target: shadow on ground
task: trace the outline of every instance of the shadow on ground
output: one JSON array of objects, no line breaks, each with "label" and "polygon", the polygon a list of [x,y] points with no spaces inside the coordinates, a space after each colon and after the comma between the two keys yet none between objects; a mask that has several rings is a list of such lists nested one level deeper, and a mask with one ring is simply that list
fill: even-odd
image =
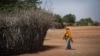
[{"label": "shadow on ground", "polygon": [[[54,46],[48,45],[44,45],[43,47],[38,50],[34,50],[26,52],[15,54],[14,55],[18,55],[25,54],[31,54],[36,53],[43,52],[54,49],[60,48],[60,46]],[[13,55],[12,55],[12,56],[13,56]]]},{"label": "shadow on ground", "polygon": [[60,48],[60,46],[54,46],[46,45],[42,47],[44,48],[39,51],[47,51],[48,50]]},{"label": "shadow on ground", "polygon": [[77,50],[75,49],[65,49],[68,50]]}]

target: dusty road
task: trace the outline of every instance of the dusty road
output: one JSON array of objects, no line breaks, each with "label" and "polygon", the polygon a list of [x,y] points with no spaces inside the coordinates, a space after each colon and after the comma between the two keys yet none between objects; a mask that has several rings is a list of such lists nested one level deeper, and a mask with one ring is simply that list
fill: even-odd
[{"label": "dusty road", "polygon": [[63,35],[65,31],[65,29],[59,29],[53,30],[55,29],[49,30],[48,31],[48,32],[44,42],[44,50],[36,53],[31,53],[18,55],[21,56],[100,56],[100,26],[90,26],[88,27],[84,26],[82,27],[71,27],[72,36],[73,36],[74,43],[71,43],[73,49],[71,50],[65,50],[65,40],[62,39]]}]

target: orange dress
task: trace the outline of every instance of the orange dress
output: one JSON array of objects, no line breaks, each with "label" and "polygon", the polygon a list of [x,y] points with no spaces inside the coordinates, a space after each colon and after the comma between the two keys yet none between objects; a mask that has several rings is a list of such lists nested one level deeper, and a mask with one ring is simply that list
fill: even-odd
[{"label": "orange dress", "polygon": [[70,41],[73,42],[72,35],[71,37],[71,32],[69,28],[66,28],[66,31],[63,38],[64,39],[68,38],[66,37],[70,38]]}]

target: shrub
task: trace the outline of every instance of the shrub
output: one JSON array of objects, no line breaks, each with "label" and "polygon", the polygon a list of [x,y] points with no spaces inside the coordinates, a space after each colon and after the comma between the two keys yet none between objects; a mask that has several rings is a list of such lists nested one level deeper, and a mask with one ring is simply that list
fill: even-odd
[{"label": "shrub", "polygon": [[29,52],[41,49],[43,45],[43,43],[46,33],[49,28],[52,21],[52,14],[48,13],[47,12],[42,10],[38,10],[34,11],[32,8],[31,10],[27,10],[26,12],[26,10],[22,10],[18,12],[5,13],[1,12],[3,13],[0,13],[0,54],[4,56],[4,55],[8,55],[17,54],[25,52]]}]

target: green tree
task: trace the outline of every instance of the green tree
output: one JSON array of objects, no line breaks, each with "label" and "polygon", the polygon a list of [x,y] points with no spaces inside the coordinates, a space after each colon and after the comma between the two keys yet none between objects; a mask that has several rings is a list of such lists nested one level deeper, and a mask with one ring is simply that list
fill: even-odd
[{"label": "green tree", "polygon": [[6,11],[10,11],[18,9],[28,9],[34,7],[32,8],[36,9],[38,5],[42,3],[40,0],[0,0],[0,11],[4,11],[2,12]]},{"label": "green tree", "polygon": [[83,25],[81,26],[88,25],[88,23],[93,24],[93,20],[90,18],[84,18],[80,19],[77,23],[79,25]]},{"label": "green tree", "polygon": [[63,22],[70,23],[70,24],[74,24],[76,19],[76,16],[72,14],[68,14],[63,17]]},{"label": "green tree", "polygon": [[54,21],[60,23],[62,23],[62,19],[60,15],[56,14],[54,16]]},{"label": "green tree", "polygon": [[[55,27],[55,28],[63,28],[64,27],[63,23],[62,18],[60,15],[56,14],[54,16],[54,20],[56,24]],[[57,26],[58,27],[56,27],[56,26]]]},{"label": "green tree", "polygon": [[5,10],[9,11],[13,9],[18,1],[16,0],[0,0],[0,11],[7,11]]}]

